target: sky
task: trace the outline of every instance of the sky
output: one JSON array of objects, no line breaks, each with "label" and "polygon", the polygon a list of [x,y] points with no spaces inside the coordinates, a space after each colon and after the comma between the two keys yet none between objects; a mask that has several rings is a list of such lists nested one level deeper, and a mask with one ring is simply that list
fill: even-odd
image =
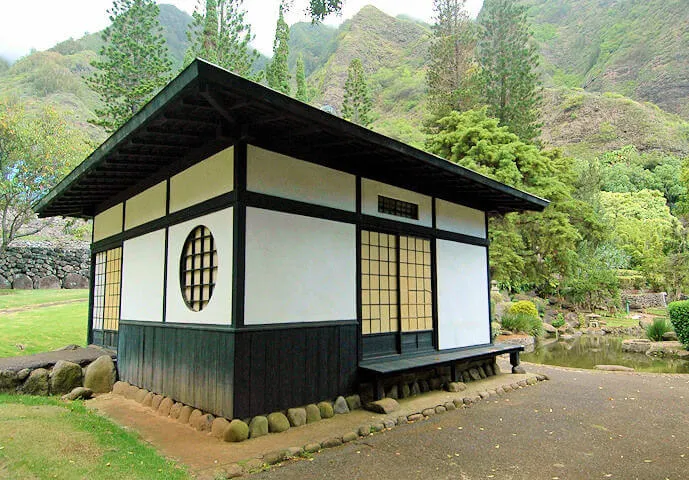
[{"label": "sky", "polygon": [[[0,0],[0,57],[12,61],[29,53],[31,49],[44,50],[69,37],[78,38],[87,32],[92,33],[105,28],[109,22],[106,10],[111,7],[113,0]],[[432,23],[432,0],[345,0],[342,16],[330,16],[324,23],[332,25],[338,25],[358,12],[363,6],[371,4],[391,15],[405,14]],[[244,8],[247,12],[246,20],[250,23],[255,36],[254,47],[266,55],[272,55],[272,45],[280,0],[244,0]],[[293,5],[286,18],[288,24],[311,20],[304,13],[309,0],[293,0]],[[170,3],[191,15],[198,0],[164,0],[157,3]],[[467,7],[472,17],[476,16],[484,0],[467,0]]]}]

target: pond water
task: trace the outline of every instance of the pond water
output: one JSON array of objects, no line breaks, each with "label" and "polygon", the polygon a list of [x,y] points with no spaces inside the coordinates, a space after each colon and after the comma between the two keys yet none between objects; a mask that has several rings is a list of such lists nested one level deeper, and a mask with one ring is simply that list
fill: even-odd
[{"label": "pond water", "polygon": [[583,335],[569,341],[556,341],[544,344],[538,342],[533,353],[522,353],[521,360],[528,362],[578,368],[591,369],[596,365],[619,365],[631,367],[638,371],[660,373],[689,373],[689,361],[668,359],[661,359],[650,357],[644,354],[623,352],[621,346],[623,338],[617,337]]}]

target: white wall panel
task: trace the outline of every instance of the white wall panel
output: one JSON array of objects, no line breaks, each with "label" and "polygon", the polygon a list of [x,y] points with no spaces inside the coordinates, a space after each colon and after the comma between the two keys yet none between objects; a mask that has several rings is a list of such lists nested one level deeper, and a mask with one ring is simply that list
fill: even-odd
[{"label": "white wall panel", "polygon": [[170,212],[174,212],[197,204],[233,190],[234,178],[234,148],[230,147],[175,175],[170,180]]},{"label": "white wall panel", "polygon": [[354,225],[248,207],[247,212],[245,324],[265,324],[356,319],[356,229]]},{"label": "white wall panel", "polygon": [[[168,257],[166,321],[176,323],[231,324],[232,300],[233,230],[233,209],[229,208],[210,214],[170,227],[168,237]],[[218,254],[218,264],[216,284],[209,302],[204,309],[198,312],[191,311],[185,303],[182,295],[180,283],[180,260],[185,240],[191,231],[199,225],[204,225],[209,228],[214,238]]]},{"label": "white wall panel", "polygon": [[438,229],[445,230],[453,232],[482,238],[486,238],[485,217],[485,212],[442,200],[436,198],[436,225]]},{"label": "white wall panel", "polygon": [[[421,194],[368,179],[362,179],[362,212],[365,214],[389,219],[402,222],[432,227],[432,198]],[[378,195],[417,204],[419,207],[419,219],[417,220],[378,212]]]},{"label": "white wall panel", "polygon": [[490,330],[487,261],[487,248],[442,240],[437,240],[437,272],[439,332],[439,349],[446,349],[490,343]]},{"label": "white wall panel", "polygon": [[163,296],[165,253],[164,249],[165,237],[165,230],[158,230],[142,236],[125,241],[123,247],[122,285],[121,308],[121,318],[125,320],[150,321],[162,321]]},{"label": "white wall panel", "polygon": [[122,232],[123,212],[123,204],[120,203],[102,212],[94,217],[93,226],[93,242],[101,240]]},{"label": "white wall panel", "polygon": [[356,177],[352,175],[249,145],[247,153],[247,178],[248,190],[294,200],[306,202],[349,211],[355,211],[356,205]]}]

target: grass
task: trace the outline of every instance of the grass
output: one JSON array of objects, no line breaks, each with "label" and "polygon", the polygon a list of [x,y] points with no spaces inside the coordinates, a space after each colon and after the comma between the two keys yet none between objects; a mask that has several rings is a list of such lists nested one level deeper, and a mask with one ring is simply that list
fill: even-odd
[{"label": "grass", "polygon": [[0,290],[0,310],[17,308],[47,303],[75,300],[88,300],[88,289],[62,289],[60,290]]},{"label": "grass", "polygon": [[620,316],[610,317],[604,316],[599,319],[607,323],[605,325],[612,327],[633,327],[639,325],[639,320]]},{"label": "grass", "polygon": [[644,313],[652,315],[664,317],[668,317],[668,313],[667,308],[648,308],[643,311]]},{"label": "grass", "polygon": [[[53,350],[69,344],[84,345],[86,338],[88,301],[86,301],[87,293],[82,290],[61,290],[57,291],[22,291],[17,294],[0,296],[0,309],[7,308],[2,305],[10,305],[15,308],[63,300],[84,299],[82,302],[21,310],[10,313],[0,314],[0,357],[6,357],[38,353]],[[16,346],[21,345],[23,349]]]},{"label": "grass", "polygon": [[84,407],[83,402],[63,403],[54,398],[13,395],[0,395],[0,474],[1,478],[16,479],[34,478],[41,479],[57,478],[62,479],[84,478],[103,479],[185,479],[189,477],[185,469],[161,457],[154,449],[140,441],[136,436]]}]

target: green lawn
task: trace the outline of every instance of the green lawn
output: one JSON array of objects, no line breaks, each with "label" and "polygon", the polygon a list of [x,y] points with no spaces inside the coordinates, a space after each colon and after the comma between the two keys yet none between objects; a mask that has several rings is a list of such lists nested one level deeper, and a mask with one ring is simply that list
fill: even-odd
[{"label": "green lawn", "polygon": [[81,478],[98,479],[168,479],[172,480],[189,478],[185,469],[163,458],[151,447],[140,441],[136,436],[104,418],[85,408],[81,402],[65,403],[50,397],[38,397],[15,395],[0,395],[0,477],[10,479],[77,479]]},{"label": "green lawn", "polygon": [[60,290],[0,290],[0,310],[17,308],[26,306],[56,302],[74,300],[88,300],[88,289],[62,289]]},{"label": "green lawn", "polygon": [[57,301],[79,299],[83,301],[61,305],[31,308],[10,313],[0,313],[0,357],[5,357],[38,353],[53,350],[69,344],[85,345],[86,340],[88,303],[86,291],[81,290],[38,291],[21,291],[16,294],[0,296],[0,310],[8,307],[2,305],[11,305],[10,309]]},{"label": "green lawn", "polygon": [[668,317],[668,313],[667,308],[649,308],[644,310],[644,313],[657,316]]}]

